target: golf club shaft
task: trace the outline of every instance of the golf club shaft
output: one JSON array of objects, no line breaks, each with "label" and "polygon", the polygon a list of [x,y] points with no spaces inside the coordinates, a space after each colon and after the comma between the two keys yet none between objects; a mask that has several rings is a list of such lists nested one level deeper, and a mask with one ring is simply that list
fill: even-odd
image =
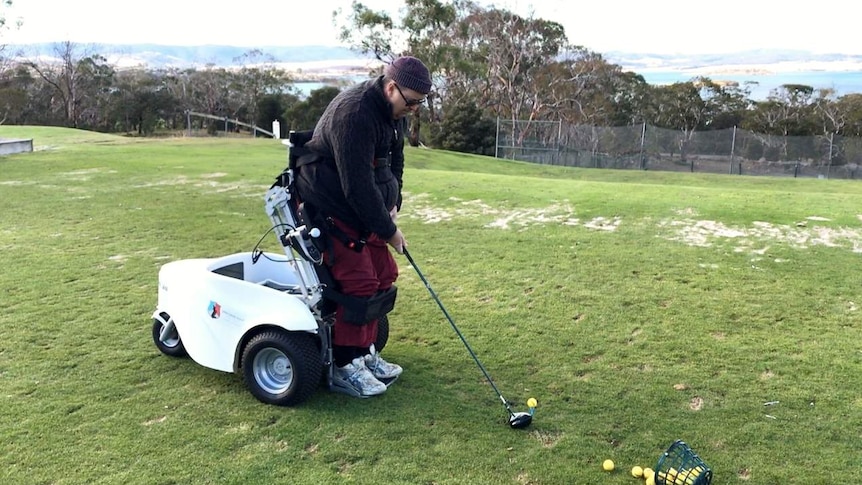
[{"label": "golf club shaft", "polygon": [[509,404],[503,396],[493,381],[485,368],[479,360],[439,298],[431,287],[428,281],[424,276],[406,248],[404,248],[403,253],[411,264],[429,292],[440,308],[454,330],[476,363],[493,389],[499,397],[509,413],[514,416]]}]

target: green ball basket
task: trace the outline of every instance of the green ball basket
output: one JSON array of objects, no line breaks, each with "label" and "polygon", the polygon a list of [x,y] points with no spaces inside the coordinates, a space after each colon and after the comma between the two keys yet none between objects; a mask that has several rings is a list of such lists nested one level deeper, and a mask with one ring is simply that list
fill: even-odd
[{"label": "green ball basket", "polygon": [[709,466],[683,441],[677,439],[659,459],[655,469],[655,484],[660,485],[708,485],[712,482],[713,473]]}]

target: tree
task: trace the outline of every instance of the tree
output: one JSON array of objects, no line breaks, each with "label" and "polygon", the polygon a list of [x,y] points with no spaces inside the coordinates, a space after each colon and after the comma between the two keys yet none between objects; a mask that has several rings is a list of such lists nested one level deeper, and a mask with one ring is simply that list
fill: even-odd
[{"label": "tree", "polygon": [[846,121],[841,131],[844,136],[857,137],[862,137],[862,93],[855,93],[842,96],[835,101],[839,108],[844,114]]},{"label": "tree", "polygon": [[[16,91],[10,91],[5,82],[7,77],[6,75],[9,70],[11,62],[11,58],[7,54],[8,46],[0,41],[0,84],[0,101],[0,119],[0,126],[6,121],[14,104],[20,104],[20,92]],[[12,6],[12,0],[0,0],[0,38],[6,29],[10,28],[7,22],[7,14],[8,8]],[[15,22],[15,26],[21,26],[20,19]]]},{"label": "tree", "polygon": [[126,132],[135,132],[139,135],[151,135],[157,129],[166,125],[166,120],[171,119],[177,104],[166,84],[166,76],[164,72],[154,72],[136,69],[121,72],[117,76],[115,87],[112,91],[111,116],[108,122],[112,124],[112,131],[119,130]]},{"label": "tree", "polygon": [[358,1],[354,0],[351,5],[351,12],[345,16],[340,8],[333,12],[333,22],[339,24],[338,19],[344,19],[339,25],[339,40],[364,54],[373,54],[375,58],[385,62],[389,62],[394,59],[393,36],[395,30],[395,22],[389,14],[381,11],[374,11]]},{"label": "tree", "polygon": [[188,89],[191,93],[189,97],[192,102],[191,109],[208,114],[226,117],[231,114],[231,104],[230,100],[231,80],[230,75],[226,69],[208,65],[203,69],[194,70],[190,73]]},{"label": "tree", "polygon": [[18,124],[26,124],[28,120],[28,112],[37,112],[29,109],[33,100],[37,98],[31,94],[32,89],[36,84],[29,71],[23,67],[15,69],[9,69],[0,74],[0,125],[5,123]]},{"label": "tree", "polygon": [[814,109],[812,102],[812,98],[814,90],[811,86],[795,84],[785,84],[772,91],[766,100],[777,102],[772,106],[777,109],[774,127],[777,131],[771,134],[786,136],[805,136],[818,133],[815,128],[816,124],[813,117]]},{"label": "tree", "polygon": [[[8,10],[13,4],[12,0],[0,0],[0,35],[2,35],[4,31],[11,28],[8,17]],[[20,27],[23,22],[19,17],[11,24],[16,28]],[[6,45],[4,44],[0,44],[0,58],[1,58]]]},{"label": "tree", "polygon": [[314,128],[318,120],[328,105],[340,91],[337,87],[324,87],[310,92],[308,99],[296,103],[286,110],[283,117],[290,130],[299,131],[310,130]]},{"label": "tree", "polygon": [[290,78],[284,70],[271,66],[272,58],[263,54],[260,50],[254,48],[233,61],[243,64],[239,70],[232,73],[231,91],[235,93],[236,106],[234,115],[258,124],[259,120],[264,122],[260,126],[268,126],[274,119],[261,120],[258,111],[259,102],[263,96],[282,93],[290,82]]},{"label": "tree", "polygon": [[601,55],[577,46],[571,46],[566,49],[563,59],[550,65],[538,80],[539,84],[545,87],[546,102],[551,116],[573,124],[582,124],[610,126],[625,125],[643,121],[640,111],[641,98],[647,85],[642,77],[623,72],[620,66],[607,62]]},{"label": "tree", "polygon": [[709,107],[706,118],[703,124],[705,129],[714,130],[720,130],[738,127],[742,122],[746,113],[751,107],[752,103],[749,99],[751,86],[747,83],[741,87],[735,84],[720,84],[705,77],[695,78],[695,81],[700,87],[702,97]]},{"label": "tree", "polygon": [[[439,90],[435,87],[443,84],[444,80],[439,76],[451,49],[447,46],[445,34],[457,20],[458,8],[457,4],[446,5],[437,0],[406,0],[406,12],[404,18],[403,26],[407,34],[408,51],[421,58],[429,69],[432,79],[432,88],[427,96],[428,118],[432,126],[439,121],[438,108]],[[421,113],[417,112],[411,116],[409,134],[409,143],[413,146],[419,145],[419,134],[422,118]]]},{"label": "tree", "polygon": [[660,127],[683,131],[683,137],[679,139],[679,148],[682,160],[686,160],[688,145],[694,134],[695,130],[702,129],[709,110],[709,105],[702,99],[699,88],[693,82],[675,83],[665,86],[658,86],[653,89],[654,94],[653,103],[653,114],[652,123]]},{"label": "tree", "polygon": [[[340,26],[340,40],[350,45],[363,54],[373,54],[376,59],[388,63],[401,55],[410,54],[423,59],[433,77],[434,70],[427,52],[422,48],[427,38],[427,29],[433,26],[437,20],[427,17],[446,10],[436,8],[441,6],[436,0],[408,0],[408,11],[401,25],[396,25],[396,21],[386,12],[372,10],[358,1],[354,0],[351,6],[351,12]],[[411,115],[408,136],[409,143],[414,146],[419,145],[419,134],[421,127],[421,115],[418,111]],[[395,32],[407,32],[408,38],[407,49],[396,52],[395,44],[401,39],[396,39]],[[428,95],[428,105],[433,117],[434,105],[434,88]],[[339,17],[340,10],[333,13],[334,20]]]},{"label": "tree", "polygon": [[567,42],[562,26],[558,23],[532,18],[524,18],[505,10],[492,9],[486,10],[477,9],[467,21],[482,34],[481,48],[487,55],[486,74],[491,84],[491,94],[495,100],[493,114],[500,117],[508,117],[514,120],[539,118],[545,111],[542,94],[546,86],[539,86],[537,78],[546,66],[552,62]]},{"label": "tree", "polygon": [[291,106],[299,102],[298,96],[292,93],[284,93],[282,94],[269,94],[262,96],[257,105],[258,119],[254,122],[259,126],[265,126],[275,120],[279,122],[280,133],[275,134],[284,139],[290,128],[285,118],[285,114]]},{"label": "tree", "polygon": [[835,101],[834,89],[822,89],[818,90],[817,97],[813,102],[813,106],[818,118],[819,123],[822,127],[822,134],[828,134],[830,133],[837,134],[841,133],[848,120],[847,117],[848,113],[843,110],[841,105]]},{"label": "tree", "polygon": [[490,155],[494,154],[496,137],[496,126],[494,120],[485,117],[477,106],[471,102],[465,104],[451,106],[451,113],[444,117],[439,125],[432,130],[433,134],[431,140],[434,146],[442,149],[474,154]]},{"label": "tree", "polygon": [[91,110],[95,108],[100,94],[104,94],[111,85],[114,71],[105,58],[97,54],[88,53],[78,45],[68,41],[53,45],[53,50],[58,59],[58,63],[40,64],[34,61],[26,61],[25,65],[34,71],[44,82],[50,86],[60,102],[66,126],[77,128],[85,114],[91,121],[95,113]]}]

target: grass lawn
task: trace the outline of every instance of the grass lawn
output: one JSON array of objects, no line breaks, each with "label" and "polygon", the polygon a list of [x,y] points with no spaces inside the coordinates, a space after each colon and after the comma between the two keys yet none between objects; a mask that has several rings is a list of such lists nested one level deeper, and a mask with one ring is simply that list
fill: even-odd
[{"label": "grass lawn", "polygon": [[[322,389],[303,405],[291,408],[263,405],[248,393],[240,377],[160,354],[150,338],[159,267],[169,261],[250,251],[269,227],[261,196],[286,163],[286,147],[269,139],[136,139],[56,128],[0,126],[0,138],[33,138],[36,152],[0,157],[0,408],[0,484],[356,483],[361,484],[642,484],[627,473],[633,465],[654,467],[661,453],[677,438],[686,441],[712,467],[717,484],[862,483],[858,444],[862,442],[862,184],[851,181],[583,169],[534,165],[431,150],[408,149],[404,205],[399,221],[416,261],[505,397],[524,410],[527,397],[539,400],[533,424],[525,430],[509,429],[505,409],[405,258],[397,256],[401,271],[386,358],[405,367],[404,374],[384,396],[360,401]],[[616,471],[602,471],[605,458],[616,461]],[[273,236],[265,249],[280,251]]]}]

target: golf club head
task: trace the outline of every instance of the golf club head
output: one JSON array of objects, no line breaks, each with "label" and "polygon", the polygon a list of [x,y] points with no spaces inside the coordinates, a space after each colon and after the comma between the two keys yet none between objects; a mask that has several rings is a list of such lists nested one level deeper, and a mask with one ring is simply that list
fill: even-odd
[{"label": "golf club head", "polygon": [[532,414],[525,412],[520,412],[516,413],[512,413],[509,420],[509,424],[511,428],[517,429],[521,429],[525,428],[531,424],[532,420]]}]

